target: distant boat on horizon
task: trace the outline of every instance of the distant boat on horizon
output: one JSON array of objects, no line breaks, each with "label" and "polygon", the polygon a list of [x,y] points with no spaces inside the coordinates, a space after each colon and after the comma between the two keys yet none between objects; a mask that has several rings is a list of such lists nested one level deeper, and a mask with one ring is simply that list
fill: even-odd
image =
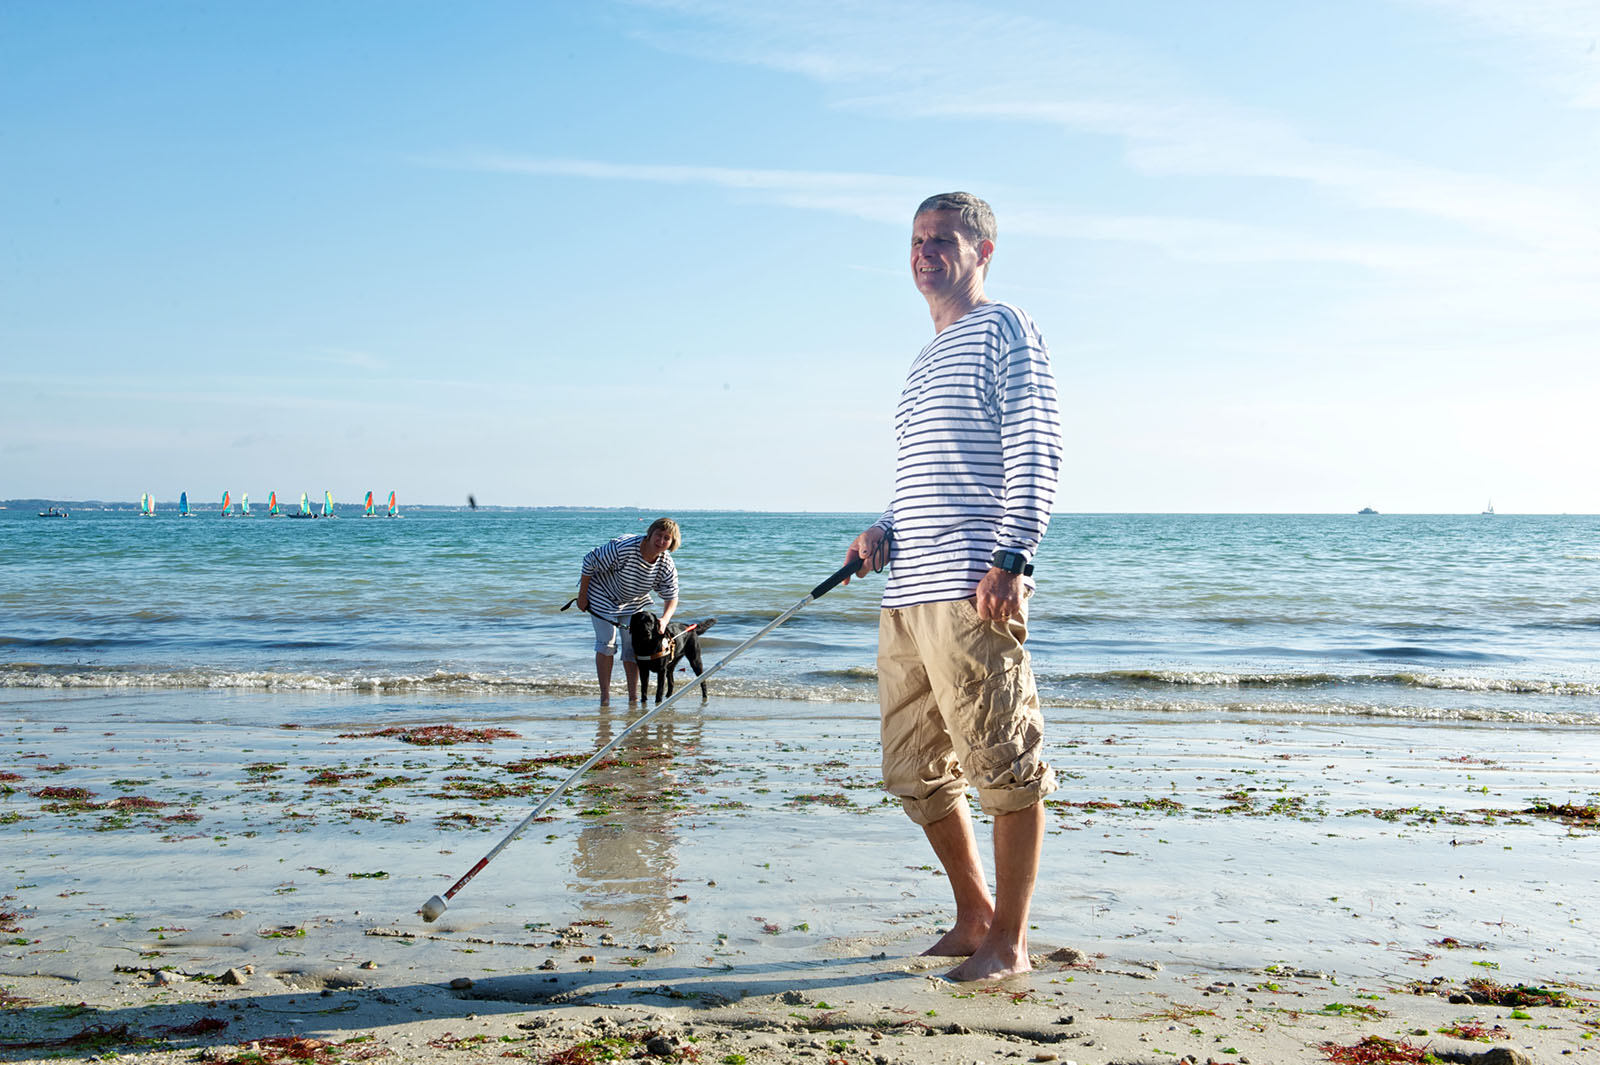
[{"label": "distant boat on horizon", "polygon": [[296,512],[292,512],[288,515],[294,519],[313,519],[317,517],[316,513],[311,510],[309,504],[309,498],[307,493],[303,492],[300,498],[300,509]]},{"label": "distant boat on horizon", "polygon": [[374,518],[380,516],[376,513],[373,494],[370,490],[366,492],[364,503],[363,518]]},{"label": "distant boat on horizon", "polygon": [[245,517],[251,516],[248,492],[242,494],[240,505],[240,516]]},{"label": "distant boat on horizon", "polygon": [[225,489],[220,505],[221,517],[231,517],[231,493]]},{"label": "distant boat on horizon", "polygon": [[277,518],[282,517],[275,491],[269,492],[268,511],[268,518]]},{"label": "distant boat on horizon", "polygon": [[1484,515],[1494,516],[1495,512],[1494,507],[1491,499],[1481,513]]},{"label": "distant boat on horizon", "polygon": [[69,516],[69,511],[64,508],[58,508],[52,505],[45,511],[38,512],[38,516],[42,518],[65,518]]},{"label": "distant boat on horizon", "polygon": [[390,518],[397,518],[401,517],[398,509],[396,493],[391,491],[388,498],[388,505],[386,517]]},{"label": "distant boat on horizon", "polygon": [[148,493],[144,493],[141,498],[140,509],[139,513],[141,517],[150,517],[154,516],[154,498]]},{"label": "distant boat on horizon", "polygon": [[1375,515],[1379,513],[1377,510],[1370,507],[1364,507],[1356,513],[1360,515]]},{"label": "distant boat on horizon", "polygon": [[181,492],[178,509],[179,516],[184,518],[192,516],[186,492]]},{"label": "distant boat on horizon", "polygon": [[323,510],[321,516],[324,518],[331,518],[336,517],[334,510],[334,504],[331,497],[331,492],[325,491]]}]

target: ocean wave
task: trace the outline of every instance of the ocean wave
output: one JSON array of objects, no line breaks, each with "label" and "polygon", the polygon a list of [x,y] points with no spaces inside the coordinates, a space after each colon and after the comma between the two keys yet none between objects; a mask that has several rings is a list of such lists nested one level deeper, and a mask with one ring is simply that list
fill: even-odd
[{"label": "ocean wave", "polygon": [[1561,681],[1519,678],[1471,677],[1444,677],[1421,674],[1402,673],[1394,676],[1394,682],[1414,687],[1458,691],[1567,696],[1587,696],[1600,695],[1600,683]]},{"label": "ocean wave", "polygon": [[1062,681],[1085,680],[1138,686],[1147,685],[1210,687],[1269,687],[1276,688],[1313,687],[1341,683],[1345,678],[1326,673],[1242,673],[1226,671],[1199,671],[1167,669],[1130,669],[1087,674],[1074,674],[1047,678]]},{"label": "ocean wave", "polygon": [[41,637],[37,638],[5,636],[0,636],[0,648],[32,648],[57,650],[74,648],[97,649],[126,643],[126,641],[98,638],[76,637]]},{"label": "ocean wave", "polygon": [[825,680],[837,679],[845,681],[868,682],[875,684],[878,678],[878,673],[875,667],[844,667],[846,668],[816,670],[808,672],[804,677]]},{"label": "ocean wave", "polygon": [[1305,718],[1329,719],[1349,717],[1423,723],[1473,723],[1548,726],[1596,726],[1600,721],[1594,713],[1501,706],[1411,706],[1341,701],[1322,703],[1288,701],[1216,703],[1176,699],[1148,700],[1128,699],[1089,699],[1043,700],[1047,707],[1103,713],[1164,715],[1235,716],[1268,718],[1288,725]]},{"label": "ocean wave", "polygon": [[[353,672],[233,671],[205,669],[164,670],[108,667],[15,664],[0,666],[0,689],[226,690],[267,694],[320,693],[378,697],[410,696],[592,699],[595,691],[592,675],[512,676],[440,669],[429,673],[376,675]],[[1347,692],[1328,692],[1327,697],[1217,699],[1214,694],[1184,698],[1181,689],[1168,694],[1082,694],[1046,682],[1039,693],[1048,719],[1059,721],[1083,714],[1260,718],[1284,724],[1346,717],[1420,723],[1474,723],[1540,726],[1596,726],[1600,715],[1591,709],[1517,700],[1428,706],[1354,698]],[[877,692],[867,669],[829,671],[832,680],[804,680],[715,676],[709,682],[712,698],[861,706],[876,703]],[[1419,677],[1417,688],[1543,695],[1552,690],[1593,694],[1595,686]],[[1241,675],[1122,670],[1117,676],[1186,678],[1181,685],[1250,688],[1250,683],[1238,684]],[[1282,676],[1242,675],[1246,681],[1284,688]],[[1306,674],[1304,692],[1323,679],[1340,683],[1349,679]],[[685,676],[680,685],[694,684]]]},{"label": "ocean wave", "polygon": [[1450,691],[1559,696],[1600,696],[1600,683],[1530,678],[1460,676],[1407,672],[1343,675],[1325,672],[1244,672],[1168,669],[1132,669],[1079,674],[1041,674],[1039,679],[1060,683],[1087,681],[1137,687],[1159,686],[1213,688],[1218,687],[1290,689],[1299,688],[1322,688],[1353,685],[1416,688]]},{"label": "ocean wave", "polygon": [[[13,663],[0,665],[0,689],[126,689],[177,690],[192,689],[257,691],[265,693],[319,692],[385,695],[424,694],[487,696],[590,697],[596,692],[592,674],[517,676],[441,670],[416,674],[383,674],[190,668],[173,670]],[[708,682],[714,694],[731,697],[790,701],[856,703],[876,700],[876,687],[859,683],[797,683],[788,681],[717,675]],[[696,682],[686,674],[678,679],[679,687]]]}]

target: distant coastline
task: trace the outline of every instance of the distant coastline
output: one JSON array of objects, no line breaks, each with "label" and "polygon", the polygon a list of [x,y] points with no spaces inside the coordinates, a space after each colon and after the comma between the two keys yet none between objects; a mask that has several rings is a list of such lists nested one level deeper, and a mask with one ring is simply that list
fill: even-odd
[{"label": "distant coastline", "polygon": [[[664,506],[523,505],[412,503],[405,505],[405,513],[462,513],[474,511],[489,513],[616,514],[658,515],[663,514],[801,514],[820,516],[834,514],[878,514],[868,510],[774,510],[739,508],[695,508]],[[1217,516],[1338,517],[1353,516],[1349,510],[1310,511],[1099,511],[1056,510],[1054,515],[1081,517],[1112,516]],[[53,506],[76,511],[99,512],[139,512],[139,502],[20,497],[0,500],[0,510],[40,510]],[[1460,511],[1384,511],[1384,517],[1443,517],[1455,515],[1480,515],[1480,510],[1464,509]],[[1495,516],[1566,517],[1600,516],[1592,512],[1564,511],[1521,515],[1497,512]],[[216,504],[196,503],[191,499],[191,510],[197,513],[216,513]],[[177,512],[176,500],[156,503],[157,513]],[[335,502],[336,507],[360,512],[361,502]]]}]

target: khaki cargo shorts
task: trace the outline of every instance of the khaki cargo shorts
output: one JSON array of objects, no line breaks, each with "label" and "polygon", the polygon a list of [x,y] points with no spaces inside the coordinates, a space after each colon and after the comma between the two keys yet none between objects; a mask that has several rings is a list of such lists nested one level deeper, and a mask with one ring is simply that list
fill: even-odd
[{"label": "khaki cargo shorts", "polygon": [[972,599],[881,610],[878,661],[884,784],[888,791],[900,798],[909,818],[923,826],[949,816],[964,799],[969,781],[977,789],[982,810],[990,816],[1025,809],[1057,789],[1056,776],[1042,756],[1043,720],[1026,649],[1026,602],[1021,617],[1001,622],[980,619]]}]

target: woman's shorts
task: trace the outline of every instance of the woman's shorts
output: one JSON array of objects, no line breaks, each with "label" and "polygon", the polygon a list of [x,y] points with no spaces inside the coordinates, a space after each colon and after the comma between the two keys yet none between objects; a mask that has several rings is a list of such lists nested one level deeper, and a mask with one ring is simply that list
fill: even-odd
[{"label": "woman's shorts", "polygon": [[622,616],[616,624],[597,615],[590,614],[595,633],[595,653],[609,657],[615,655],[619,639],[621,644],[623,661],[628,662],[635,661],[629,628],[629,615]]}]

